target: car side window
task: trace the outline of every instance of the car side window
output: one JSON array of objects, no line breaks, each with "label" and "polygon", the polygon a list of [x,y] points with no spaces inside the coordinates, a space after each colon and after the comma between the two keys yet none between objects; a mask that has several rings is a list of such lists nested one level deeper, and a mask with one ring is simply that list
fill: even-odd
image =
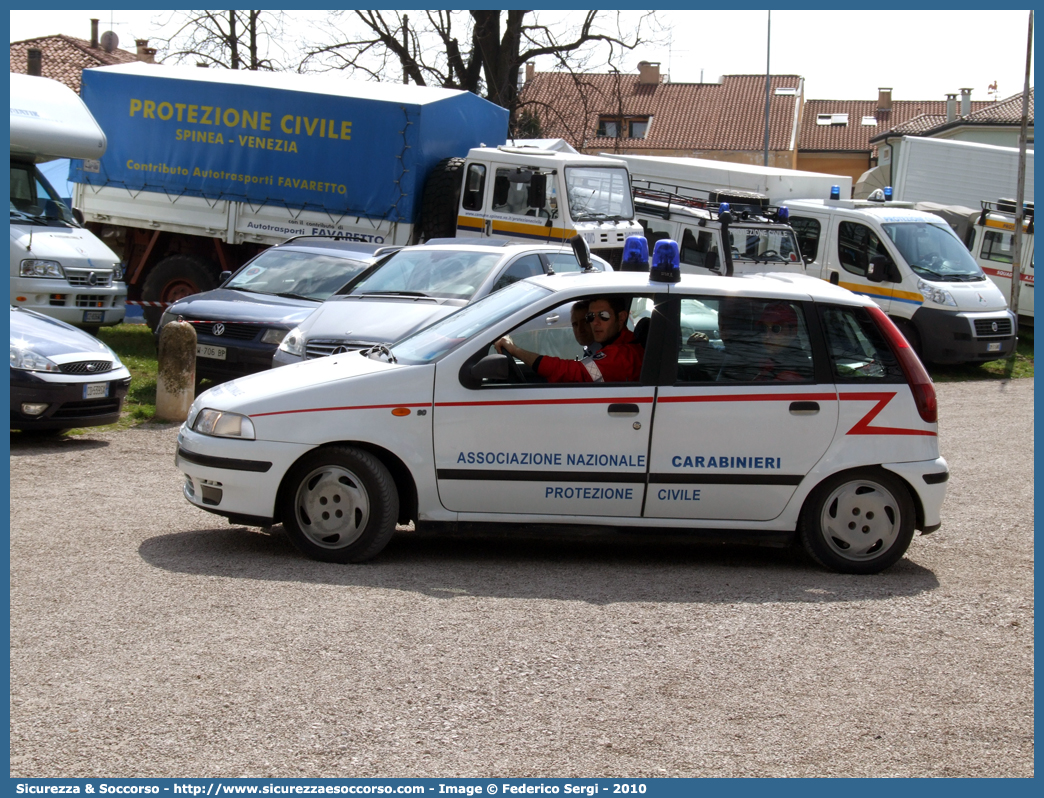
[{"label": "car side window", "polygon": [[535,254],[530,254],[521,257],[512,263],[500,276],[492,288],[493,293],[515,282],[532,276],[545,274],[539,255]]},{"label": "car side window", "polygon": [[485,165],[473,163],[468,166],[464,186],[462,203],[465,210],[480,211],[483,205],[486,170]]},{"label": "car side window", "polygon": [[683,228],[682,239],[680,249],[680,259],[683,263],[714,270],[718,268],[720,263],[717,245],[714,235],[710,232],[705,230],[699,231],[696,237],[689,228]]},{"label": "car side window", "polygon": [[892,260],[886,248],[878,236],[867,226],[859,223],[851,222],[841,222],[839,226],[838,245],[838,254],[840,263],[846,271],[862,276],[867,274],[869,264],[876,257],[884,257],[886,264],[891,264]]},{"label": "car side window", "polygon": [[817,260],[821,229],[820,222],[814,218],[795,216],[791,216],[789,221],[798,239],[800,250],[803,256],[813,261]]},{"label": "car side window", "polygon": [[[574,254],[570,251],[563,251],[552,253],[544,253],[543,257],[550,268],[556,273],[579,272],[581,267]],[[594,262],[594,269],[601,271],[600,263]]]},{"label": "car side window", "polygon": [[677,383],[738,382],[808,382],[814,380],[814,367],[809,333],[802,306],[788,301],[726,297],[691,297],[680,300],[680,313]]},{"label": "car side window", "polygon": [[822,306],[820,312],[835,380],[839,382],[903,382],[905,378],[900,365],[881,333],[865,308]]}]

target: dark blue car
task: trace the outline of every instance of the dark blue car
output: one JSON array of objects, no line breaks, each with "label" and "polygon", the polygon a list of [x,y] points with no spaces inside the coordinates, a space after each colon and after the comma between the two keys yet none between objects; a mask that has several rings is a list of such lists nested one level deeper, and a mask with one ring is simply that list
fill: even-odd
[{"label": "dark blue car", "polygon": [[223,381],[272,368],[273,354],[285,335],[311,314],[323,301],[359,277],[376,261],[377,245],[319,237],[299,237],[262,252],[226,279],[219,288],[179,300],[164,312],[157,330],[157,336],[166,324],[179,318],[194,325],[197,336],[196,377]]},{"label": "dark blue car", "polygon": [[117,422],[131,380],[130,373],[111,349],[92,335],[63,322],[26,309],[11,306],[10,313],[11,430],[55,432],[70,428],[104,425]]}]

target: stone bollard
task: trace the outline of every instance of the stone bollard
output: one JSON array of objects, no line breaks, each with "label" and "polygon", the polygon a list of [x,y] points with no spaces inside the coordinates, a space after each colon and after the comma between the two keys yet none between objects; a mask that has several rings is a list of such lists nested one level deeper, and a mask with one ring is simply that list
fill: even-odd
[{"label": "stone bollard", "polygon": [[194,398],[196,350],[197,335],[194,328],[179,317],[177,321],[169,323],[160,332],[158,347],[158,367],[156,413],[158,419],[169,421],[185,421]]}]

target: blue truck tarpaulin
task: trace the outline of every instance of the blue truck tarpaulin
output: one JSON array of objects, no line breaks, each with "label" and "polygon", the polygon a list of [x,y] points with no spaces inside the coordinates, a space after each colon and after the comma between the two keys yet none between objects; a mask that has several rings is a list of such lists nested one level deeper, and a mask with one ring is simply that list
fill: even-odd
[{"label": "blue truck tarpaulin", "polygon": [[69,177],[76,182],[163,193],[172,199],[183,195],[386,219],[413,223],[419,213],[425,177],[442,157],[465,156],[471,147],[504,143],[509,112],[471,93],[406,85],[350,81],[340,76],[218,70],[136,64],[83,70],[82,98],[107,135],[109,147],[100,162],[72,161]]}]

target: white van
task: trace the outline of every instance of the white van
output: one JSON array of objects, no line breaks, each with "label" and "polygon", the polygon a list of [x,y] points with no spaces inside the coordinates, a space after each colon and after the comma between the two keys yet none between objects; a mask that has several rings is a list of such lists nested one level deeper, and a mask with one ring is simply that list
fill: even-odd
[{"label": "white van", "polygon": [[107,138],[78,96],[58,81],[11,72],[10,87],[10,144],[11,305],[30,309],[86,329],[118,324],[124,319],[126,292],[119,256],[84,227],[36,167],[37,163],[60,158],[97,159],[105,150]]},{"label": "white van", "polygon": [[[982,209],[977,211],[961,206],[941,206],[923,208],[939,215],[946,219],[965,243],[978,264],[1010,303],[1012,267],[1014,252],[1015,210],[1014,200],[1000,200],[996,202],[981,201]],[[1021,284],[1016,312],[1020,319],[1032,321],[1034,314],[1034,230],[1033,203],[1026,202],[1024,212],[1021,263]],[[935,203],[919,203],[918,207],[933,205]]]},{"label": "white van", "polygon": [[769,206],[767,197],[758,193],[727,190],[707,192],[637,179],[632,179],[635,217],[641,225],[651,252],[659,240],[670,239],[679,243],[681,269],[683,273],[733,276],[770,271],[801,273],[805,271],[795,233],[774,207]]},{"label": "white van", "polygon": [[797,234],[808,273],[873,299],[896,323],[925,361],[940,363],[978,362],[1004,358],[1013,351],[1016,339],[1016,317],[1007,307],[1006,296],[989,280],[950,226],[938,215],[914,210],[911,203],[858,200],[806,200],[788,201],[790,223]]}]

